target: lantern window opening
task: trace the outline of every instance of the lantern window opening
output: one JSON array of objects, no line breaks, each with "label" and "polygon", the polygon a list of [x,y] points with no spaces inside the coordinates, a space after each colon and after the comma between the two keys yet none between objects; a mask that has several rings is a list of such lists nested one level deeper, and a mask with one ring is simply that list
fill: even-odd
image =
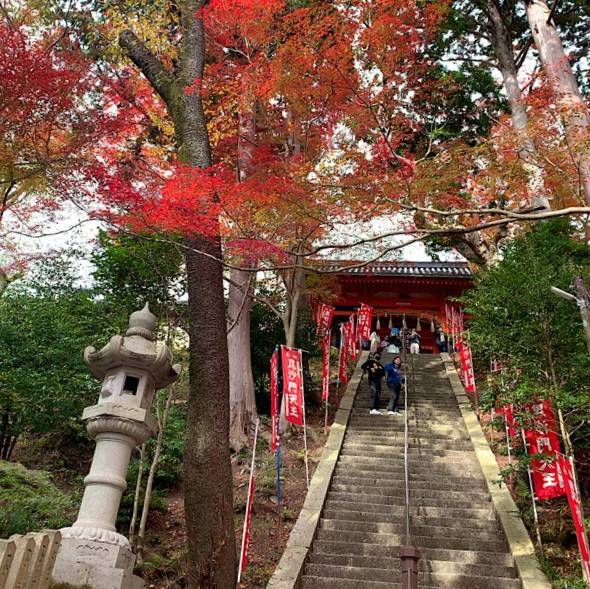
[{"label": "lantern window opening", "polygon": [[123,389],[123,394],[137,395],[139,388],[140,378],[136,376],[126,374]]}]

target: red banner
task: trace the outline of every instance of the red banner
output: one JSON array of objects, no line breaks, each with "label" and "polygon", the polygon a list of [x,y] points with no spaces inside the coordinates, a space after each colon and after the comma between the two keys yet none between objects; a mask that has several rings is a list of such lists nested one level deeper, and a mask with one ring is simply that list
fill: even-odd
[{"label": "red banner", "polygon": [[353,320],[346,322],[343,326],[343,330],[346,352],[346,367],[349,363],[355,356],[355,343],[354,322],[354,318],[350,318]]},{"label": "red banner", "polygon": [[320,303],[318,308],[317,323],[318,328],[317,332],[318,334],[318,338],[323,338],[330,329],[334,313],[334,307],[330,305],[324,303]]},{"label": "red banner", "polygon": [[322,376],[322,400],[327,401],[329,397],[330,383],[330,352],[331,348],[330,341],[330,333],[324,334],[323,343],[323,353]]},{"label": "red banner", "polygon": [[560,454],[558,458],[558,465],[561,470],[563,476],[564,484],[569,503],[576,532],[584,578],[587,583],[590,579],[590,548],[588,542],[587,532],[584,520],[583,512],[580,494],[577,485],[573,465],[570,459]]},{"label": "red banner", "polygon": [[249,486],[247,503],[246,508],[244,529],[241,553],[240,558],[240,575],[247,568],[248,556],[251,532],[251,520],[252,506],[255,488],[254,476],[251,476]]},{"label": "red banner", "polygon": [[282,346],[283,395],[285,399],[285,417],[287,421],[297,425],[304,425],[304,404],[303,381],[301,354],[301,350]]},{"label": "red banner", "polygon": [[279,399],[278,382],[278,371],[279,363],[278,352],[276,349],[271,356],[270,365],[270,380],[271,414],[271,450],[275,452],[279,444],[278,428],[279,418],[278,397]]},{"label": "red banner", "polygon": [[357,332],[356,328],[355,317],[352,313],[349,320],[348,334],[349,338],[349,344],[348,348],[347,361],[349,361],[356,358],[357,346],[356,347],[357,337]]},{"label": "red banner", "polygon": [[557,458],[560,451],[560,442],[557,427],[557,420],[550,401],[544,400],[537,403],[527,404],[525,408],[529,414],[532,422],[523,430],[529,455],[542,455],[547,458],[538,458],[531,461],[532,475],[535,493],[539,499],[549,499],[564,495],[566,491],[562,474],[558,464]]},{"label": "red banner", "polygon": [[339,357],[338,376],[338,380],[341,384],[347,382],[346,367],[347,369],[347,354],[348,348],[346,340],[347,335],[345,326],[347,325],[342,323],[340,330],[340,342]]},{"label": "red banner", "polygon": [[373,308],[368,305],[362,303],[358,315],[358,338],[361,340],[369,340],[371,331]]},{"label": "red banner", "polygon": [[457,343],[460,355],[461,369],[463,377],[465,390],[470,393],[475,393],[476,389],[473,362],[470,347],[460,338]]}]

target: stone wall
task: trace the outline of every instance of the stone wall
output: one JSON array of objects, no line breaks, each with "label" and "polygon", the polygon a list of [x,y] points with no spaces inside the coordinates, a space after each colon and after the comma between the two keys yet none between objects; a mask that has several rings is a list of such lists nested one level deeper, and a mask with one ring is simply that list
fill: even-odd
[{"label": "stone wall", "polygon": [[22,536],[14,535],[7,540],[0,540],[0,589],[48,589],[52,571],[61,539],[60,531],[47,530]]}]

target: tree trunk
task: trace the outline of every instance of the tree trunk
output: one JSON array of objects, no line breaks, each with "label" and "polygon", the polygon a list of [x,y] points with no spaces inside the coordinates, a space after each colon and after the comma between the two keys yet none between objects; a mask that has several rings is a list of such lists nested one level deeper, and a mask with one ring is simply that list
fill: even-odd
[{"label": "tree trunk", "polygon": [[135,530],[137,519],[142,482],[145,451],[146,448],[145,443],[140,446],[140,455],[138,471],[134,496],[133,510],[129,530],[129,543],[133,546],[134,542]]},{"label": "tree trunk", "polygon": [[[245,271],[231,270],[228,303],[228,335],[230,410],[229,438],[231,447],[237,452],[249,442],[248,432],[255,424],[258,416],[256,405],[254,380],[251,361],[251,298],[253,274]],[[247,74],[243,74],[241,82],[242,93],[239,109],[239,133],[237,154],[238,178],[241,182],[249,176],[252,163],[252,151],[256,138],[255,112],[256,108],[256,100],[252,90],[252,82]]]},{"label": "tree trunk", "polygon": [[[233,517],[233,485],[228,438],[229,434],[229,396],[228,355],[221,267],[219,263],[192,251],[187,256],[187,265],[189,292],[190,374],[191,387],[188,406],[184,464],[185,510],[188,536],[189,558],[189,587],[194,588],[229,588],[235,586],[236,566],[235,537]],[[195,240],[190,244],[219,258],[221,254],[220,240]]]},{"label": "tree trunk", "polygon": [[158,466],[163,442],[165,434],[167,421],[171,404],[174,396],[172,387],[167,392],[163,413],[157,407],[158,431],[154,452],[147,479],[138,534],[137,549],[137,557],[138,565],[142,567],[144,560],[144,554],[145,532],[150,505],[154,479]]},{"label": "tree trunk", "polygon": [[487,0],[486,5],[494,41],[494,50],[510,107],[513,126],[518,138],[519,147],[518,152],[526,171],[530,206],[537,207],[550,208],[548,199],[545,193],[542,170],[536,161],[537,154],[535,145],[528,131],[528,117],[518,79],[518,71],[514,55],[512,35],[506,24],[498,6],[495,0]]},{"label": "tree trunk", "polygon": [[[291,271],[289,278],[284,280],[285,286],[287,290],[287,308],[283,316],[283,324],[285,335],[286,346],[294,348],[296,344],[296,337],[301,297],[304,296],[305,271],[300,268],[296,268]],[[285,396],[283,394],[280,413],[280,431],[286,433],[290,427],[290,423],[286,420],[285,415],[286,409]],[[295,263],[299,264],[298,256]]]},{"label": "tree trunk", "polygon": [[252,372],[250,331],[251,323],[251,279],[253,275],[247,271],[231,270],[231,283],[241,285],[241,289],[230,283],[228,306],[228,321],[230,330],[227,337],[230,373],[230,445],[236,452],[249,442],[247,433],[252,425],[256,422],[257,416],[254,381]]},{"label": "tree trunk", "polygon": [[578,170],[580,190],[586,202],[590,205],[590,152],[587,145],[590,120],[587,106],[584,101],[557,31],[551,19],[551,11],[545,0],[525,0],[527,16],[535,44],[539,53],[540,59],[558,105],[565,127],[568,138]]},{"label": "tree trunk", "polygon": [[[190,386],[187,413],[186,440],[183,464],[185,513],[188,544],[188,584],[189,588],[233,588],[236,581],[236,556],[233,514],[233,487],[229,443],[229,390],[228,357],[220,239],[195,236],[187,241],[186,263],[188,283],[188,307],[190,350]],[[163,99],[174,123],[180,161],[194,167],[208,167],[211,163],[210,145],[200,91],[185,94],[184,89],[202,78],[205,55],[203,23],[198,15],[207,0],[183,0],[180,4],[181,11],[180,28],[182,40],[179,68],[174,74],[164,67],[158,60],[130,30],[120,34],[120,43]]]}]

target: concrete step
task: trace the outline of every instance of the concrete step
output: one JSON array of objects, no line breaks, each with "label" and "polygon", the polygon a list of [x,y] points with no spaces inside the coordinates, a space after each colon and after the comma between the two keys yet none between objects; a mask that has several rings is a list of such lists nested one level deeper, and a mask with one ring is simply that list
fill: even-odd
[{"label": "concrete step", "polygon": [[[403,495],[397,497],[377,494],[343,492],[332,490],[328,494],[328,498],[335,501],[353,502],[359,504],[386,505],[397,505],[402,504]],[[422,507],[431,507],[454,508],[464,509],[472,507],[479,509],[484,509],[490,504],[489,497],[487,500],[482,498],[475,499],[471,498],[462,500],[439,496],[433,498],[427,497],[420,497],[419,499],[412,494],[412,503],[418,503]]]},{"label": "concrete step", "polygon": [[[369,522],[351,521],[339,519],[328,519],[324,517],[320,523],[320,529],[336,531],[350,532],[365,532],[377,534],[392,534],[403,535],[405,532],[405,523],[402,518],[395,522],[390,523],[378,522]],[[458,538],[460,539],[465,537],[465,530],[461,528],[426,525],[417,525],[413,521],[410,530],[412,535],[421,536],[428,536],[432,538]],[[488,530],[479,529],[472,532],[472,536],[478,541],[502,541],[501,533],[498,529]]]},{"label": "concrete step", "polygon": [[[520,580],[512,578],[475,576],[432,572],[419,572],[418,577],[418,586],[432,586],[442,588],[451,587],[455,589],[511,589],[521,589]],[[390,570],[359,567],[317,564],[308,564],[305,568],[305,575],[332,580],[337,579],[355,579],[374,582],[390,583],[398,579],[401,581],[401,572],[397,574]]]},{"label": "concrete step", "polygon": [[[480,506],[458,507],[445,507],[421,505],[411,505],[411,511],[412,517],[443,517],[462,519],[468,520],[473,519],[481,522],[496,521],[496,518],[492,503]],[[324,509],[336,511],[340,513],[349,512],[363,512],[385,514],[401,517],[405,515],[405,506],[401,504],[399,505],[377,504],[359,504],[358,502],[339,499],[333,499],[329,497],[326,502]]]},{"label": "concrete step", "polygon": [[[430,474],[433,476],[452,478],[458,476],[462,478],[469,478],[482,479],[482,475],[481,470],[478,465],[469,464],[461,466],[462,465],[449,464],[444,461],[409,460],[409,474],[421,475],[422,476]],[[339,462],[337,468],[338,473],[352,473],[356,472],[361,473],[365,472],[368,473],[387,473],[393,476],[399,477],[403,477],[404,469],[404,465],[403,460],[397,460],[393,458],[389,461],[384,462],[378,461],[362,463],[358,457],[353,456]]]},{"label": "concrete step", "polygon": [[[435,499],[446,499],[485,501],[490,501],[490,496],[487,491],[465,491],[457,490],[449,491],[442,491],[429,487],[411,485],[411,499],[419,504],[420,499],[426,498]],[[389,497],[405,497],[405,487],[403,484],[396,486],[376,486],[355,484],[351,485],[344,485],[333,482],[330,487],[331,491],[339,493],[345,493],[368,494]]]},{"label": "concrete step", "polygon": [[[317,577],[310,575],[304,575],[301,581],[301,589],[401,589],[401,582],[380,582],[349,579],[343,579],[337,578],[329,579],[321,577]],[[420,586],[420,589],[432,589],[432,588]]]},{"label": "concrete step", "polygon": [[[495,519],[484,519],[480,520],[470,519],[455,519],[448,517],[431,517],[415,515],[411,515],[411,523],[416,526],[428,526],[454,528],[460,528],[464,534],[466,530],[470,530],[470,533],[477,533],[476,530],[480,530],[493,531],[501,533],[501,529]],[[325,508],[322,514],[322,518],[336,520],[365,522],[372,523],[396,523],[405,521],[405,512],[403,509],[396,513],[379,512],[357,511],[343,509]]]},{"label": "concrete step", "polygon": [[[440,560],[428,560],[421,558],[418,564],[419,571],[476,576],[517,578],[517,569],[513,566],[502,566],[498,564],[473,564]],[[361,567],[366,568],[385,569],[398,572],[401,568],[400,557],[379,557],[315,553],[310,555],[309,562],[315,564]]]},{"label": "concrete step", "polygon": [[[380,444],[379,440],[388,441],[403,440],[405,436],[405,425],[401,416],[396,423],[390,424],[384,428],[377,428],[359,429],[358,426],[351,426],[350,431],[347,431],[346,440],[353,439],[376,441],[375,442]],[[446,441],[471,442],[466,431],[458,428],[450,428],[445,431],[438,431],[427,428],[414,426],[408,424],[408,438],[429,440],[445,442]]]},{"label": "concrete step", "polygon": [[[420,437],[426,437],[434,439],[451,439],[460,438],[465,440],[469,440],[468,433],[464,427],[445,426],[444,428],[435,428],[429,427],[422,422],[417,424],[410,421],[408,424],[408,434]],[[386,438],[404,435],[405,427],[403,417],[399,417],[396,421],[390,423],[384,428],[365,430],[356,426],[351,426],[347,432],[347,436],[360,436],[380,438]]]},{"label": "concrete step", "polygon": [[[477,540],[472,537],[453,538],[422,536],[412,536],[413,543],[420,548],[441,548],[457,550],[468,550],[476,548],[480,551],[491,552],[506,552],[506,546],[504,541]],[[402,534],[396,534],[376,533],[353,531],[339,531],[327,530],[321,528],[317,530],[317,539],[321,541],[339,541],[344,542],[378,544],[385,546],[394,546],[398,547],[406,540]]]},{"label": "concrete step", "polygon": [[[449,450],[436,450],[424,448],[409,447],[408,452],[409,460],[419,462],[423,465],[428,464],[444,463],[448,465],[451,472],[460,468],[458,465],[463,465],[470,468],[477,466],[476,458],[473,452]],[[403,452],[373,453],[369,456],[365,452],[344,447],[341,452],[340,461],[344,464],[356,463],[382,465],[393,464],[404,460]]]},{"label": "concrete step", "polygon": [[[428,481],[441,479],[457,485],[461,488],[465,486],[478,486],[482,488],[488,488],[479,469],[471,471],[458,470],[455,472],[450,471],[444,464],[438,466],[434,464],[422,466],[418,463],[409,462],[409,480],[424,480]],[[391,464],[385,468],[369,466],[365,467],[361,465],[353,467],[349,465],[337,465],[333,476],[342,476],[346,477],[389,480],[400,480],[404,478],[404,467],[403,462],[398,464]]]},{"label": "concrete step", "polygon": [[[427,438],[417,438],[409,435],[408,440],[408,448],[426,447],[435,450],[444,450],[472,452],[473,448],[471,443],[464,441],[453,441],[431,440]],[[370,443],[362,441],[346,439],[343,446],[347,449],[358,449],[371,454],[384,453],[390,453],[404,447],[404,438],[401,436],[395,440],[388,443]]]},{"label": "concrete step", "polygon": [[[451,491],[457,491],[462,489],[466,489],[470,491],[488,492],[486,483],[481,480],[475,479],[467,484],[464,483],[465,479],[455,480],[451,480],[447,477],[434,477],[418,479],[410,476],[409,481],[410,488],[428,488],[436,490],[440,492]],[[367,477],[366,474],[359,476],[354,476],[354,471],[347,476],[335,474],[332,479],[332,484],[345,485],[357,485],[368,486],[378,488],[392,488],[405,487],[405,480],[403,476],[392,478]]]},{"label": "concrete step", "polygon": [[[505,552],[491,552],[475,550],[455,550],[446,548],[438,549],[421,547],[420,552],[422,559],[444,561],[468,564],[481,564],[502,567],[514,567],[514,561],[511,555]],[[361,543],[352,543],[336,541],[318,541],[314,541],[314,554],[323,554],[353,556],[386,557],[399,560],[399,546],[384,546],[379,544]]]},{"label": "concrete step", "polygon": [[[445,423],[437,423],[430,421],[415,421],[410,411],[408,426],[412,431],[444,435],[457,432],[467,436],[467,432],[463,420],[456,420],[455,424]],[[380,435],[389,435],[390,431],[394,431],[403,430],[405,426],[403,418],[395,418],[387,422],[387,427],[383,427],[383,422],[378,420],[383,416],[371,416],[367,414],[366,416],[368,424],[372,429],[373,433]],[[359,432],[364,433],[367,426],[348,424],[347,433]]]},{"label": "concrete step", "polygon": [[[348,424],[353,430],[357,428],[362,429],[373,429],[386,432],[389,427],[398,428],[398,424],[403,425],[403,417],[393,415],[391,416],[382,414],[378,415],[372,415],[368,412],[371,410],[367,408],[365,416],[351,416]],[[449,427],[455,430],[461,431],[464,426],[464,422],[457,416],[448,417],[440,416],[434,417],[430,415],[422,415],[418,414],[409,416],[409,429],[416,429],[418,426],[426,424],[430,427],[432,425]]]}]

